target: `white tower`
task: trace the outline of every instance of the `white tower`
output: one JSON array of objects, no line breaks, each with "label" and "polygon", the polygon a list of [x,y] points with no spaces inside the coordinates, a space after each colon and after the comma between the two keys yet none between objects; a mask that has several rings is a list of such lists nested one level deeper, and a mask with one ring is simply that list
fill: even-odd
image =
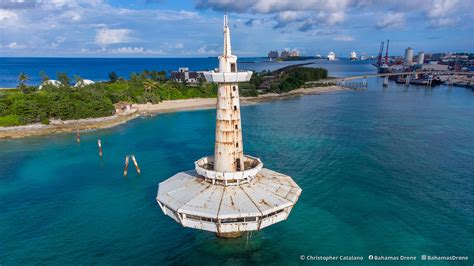
[{"label": "white tower", "polygon": [[225,14],[223,32],[224,36],[223,53],[219,58],[219,73],[209,72],[204,74],[208,81],[218,83],[217,102],[216,130],[214,160],[214,170],[224,172],[232,172],[242,170],[244,161],[243,154],[243,148],[241,124],[240,106],[238,82],[244,82],[250,80],[252,72],[237,72],[237,57],[231,53],[230,31],[228,25],[228,18]]},{"label": "white tower", "polygon": [[258,230],[286,219],[297,201],[302,190],[289,176],[264,168],[260,159],[244,154],[242,136],[238,83],[249,81],[252,75],[251,71],[237,72],[237,57],[232,54],[227,14],[224,18],[224,36],[223,53],[219,58],[219,71],[204,72],[207,81],[218,84],[216,115],[215,147],[214,156],[207,156],[195,161],[195,169],[179,173],[160,183],[156,200],[164,213],[172,218],[183,226],[214,232],[221,237],[237,237],[246,231]]},{"label": "white tower", "polygon": [[413,61],[414,51],[411,47],[407,47],[409,48],[406,48],[405,53],[405,64],[410,66],[411,64],[412,66]]},{"label": "white tower", "polygon": [[354,51],[353,50],[350,54],[350,60],[357,60],[357,53]]},{"label": "white tower", "polygon": [[417,58],[417,64],[419,65],[423,65],[424,61],[425,53],[423,52],[419,52]]}]

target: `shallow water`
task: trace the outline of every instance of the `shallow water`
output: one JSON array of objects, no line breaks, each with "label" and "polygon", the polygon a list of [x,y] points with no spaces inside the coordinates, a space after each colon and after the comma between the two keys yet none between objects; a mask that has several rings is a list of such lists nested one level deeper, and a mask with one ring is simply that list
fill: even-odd
[{"label": "shallow water", "polygon": [[[288,220],[238,239],[226,240],[216,238],[214,234],[181,227],[163,214],[155,201],[158,184],[178,171],[192,169],[194,160],[213,152],[215,110],[208,110],[173,113],[138,119],[114,128],[82,133],[81,144],[76,143],[74,133],[0,141],[0,265],[43,264],[209,264],[213,265],[268,264],[298,264],[300,255],[379,255],[392,256],[449,255],[471,256],[469,266],[474,261],[474,92],[462,88],[438,87],[431,89],[412,86],[408,88],[394,84],[383,90],[380,79],[370,79],[368,91],[347,91],[302,97],[242,107],[245,153],[261,158],[266,167],[291,175],[304,191]],[[128,177],[123,177],[123,162],[126,154],[135,154],[142,170],[140,177],[130,168]],[[96,142],[99,137],[103,141],[104,157],[99,159]],[[418,261],[413,264],[429,265]],[[435,265],[449,265],[442,262]]]}]

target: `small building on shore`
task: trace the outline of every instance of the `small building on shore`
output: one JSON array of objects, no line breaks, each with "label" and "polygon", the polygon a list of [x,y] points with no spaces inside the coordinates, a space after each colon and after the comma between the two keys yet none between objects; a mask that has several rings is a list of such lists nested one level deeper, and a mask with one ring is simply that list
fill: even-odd
[{"label": "small building on shore", "polygon": [[114,104],[115,111],[115,114],[118,115],[124,114],[130,112],[132,109],[132,103],[123,101],[119,102]]},{"label": "small building on shore", "polygon": [[204,78],[204,76],[202,72],[194,71],[189,71],[189,68],[185,67],[181,67],[176,71],[171,72],[171,80],[175,81],[176,82],[182,82],[195,84],[199,82],[199,80]]},{"label": "small building on shore", "polygon": [[90,85],[95,83],[94,81],[87,79],[82,79],[84,80],[79,80],[79,81],[75,83],[74,87],[82,87]]},{"label": "small building on shore", "polygon": [[61,82],[57,80],[47,80],[43,82],[42,82],[40,86],[37,88],[40,90],[44,88],[44,86],[53,86],[57,88],[58,87],[61,85]]}]

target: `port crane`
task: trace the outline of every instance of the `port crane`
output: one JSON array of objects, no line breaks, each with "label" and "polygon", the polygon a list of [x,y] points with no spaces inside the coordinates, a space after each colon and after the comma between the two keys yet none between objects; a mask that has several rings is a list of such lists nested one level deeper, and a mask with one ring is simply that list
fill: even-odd
[{"label": "port crane", "polygon": [[379,50],[378,57],[377,66],[379,66],[379,68],[382,64],[382,56],[384,47],[384,43],[382,40],[381,43]]}]

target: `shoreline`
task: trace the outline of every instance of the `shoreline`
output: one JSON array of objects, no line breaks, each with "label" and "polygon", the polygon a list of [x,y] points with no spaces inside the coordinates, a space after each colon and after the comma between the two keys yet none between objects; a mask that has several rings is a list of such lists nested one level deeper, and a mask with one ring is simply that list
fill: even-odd
[{"label": "shoreline", "polygon": [[[141,116],[146,115],[154,115],[162,113],[209,109],[215,108],[216,104],[216,98],[191,98],[193,99],[174,100],[164,101],[158,104],[134,104],[131,110],[121,114],[116,114],[106,117],[63,121],[59,120],[52,120],[48,126],[40,123],[27,125],[8,127],[0,127],[0,140],[5,139],[14,139],[32,136],[39,136],[65,132],[87,131],[91,130],[109,128],[122,124]],[[328,86],[324,87],[301,88],[283,94],[272,93],[260,95],[256,97],[241,97],[241,105],[247,105],[286,99],[306,95],[310,95],[349,90],[354,89],[337,86]]]}]

